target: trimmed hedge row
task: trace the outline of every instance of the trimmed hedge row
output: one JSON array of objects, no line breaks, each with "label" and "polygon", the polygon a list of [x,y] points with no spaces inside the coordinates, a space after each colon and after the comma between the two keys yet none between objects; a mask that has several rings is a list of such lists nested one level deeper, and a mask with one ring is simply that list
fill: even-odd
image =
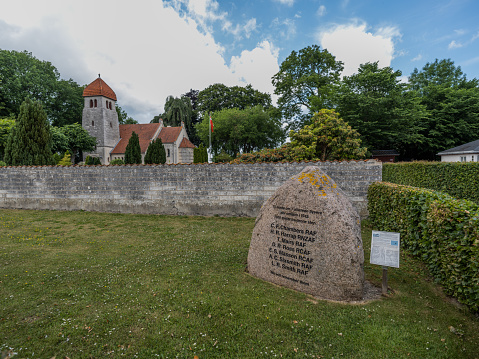
[{"label": "trimmed hedge row", "polygon": [[430,189],[445,192],[456,198],[467,199],[479,203],[479,162],[411,162],[409,163],[384,163],[382,174],[383,181],[399,184]]},{"label": "trimmed hedge row", "polygon": [[447,194],[424,189],[382,182],[377,182],[370,185],[368,192],[368,203],[369,217],[374,229],[384,231],[399,232],[401,236],[401,246],[424,261],[434,277],[444,288],[446,293],[455,297],[462,303],[466,305],[474,312],[479,312],[479,206],[473,202],[454,198]]}]

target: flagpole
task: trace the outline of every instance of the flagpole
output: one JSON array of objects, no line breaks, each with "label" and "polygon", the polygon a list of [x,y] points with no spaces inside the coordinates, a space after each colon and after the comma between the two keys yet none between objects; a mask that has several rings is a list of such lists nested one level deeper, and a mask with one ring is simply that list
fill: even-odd
[{"label": "flagpole", "polygon": [[212,123],[211,115],[211,111],[209,114],[209,126],[208,124],[209,130],[209,142],[210,156],[212,160],[212,151],[211,134],[211,121]]}]

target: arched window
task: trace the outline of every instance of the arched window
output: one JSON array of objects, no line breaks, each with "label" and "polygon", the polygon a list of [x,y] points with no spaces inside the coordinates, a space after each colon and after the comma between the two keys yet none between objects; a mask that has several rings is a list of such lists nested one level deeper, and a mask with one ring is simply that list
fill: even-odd
[{"label": "arched window", "polygon": [[94,102],[94,107],[97,107],[97,99],[95,99]]},{"label": "arched window", "polygon": [[90,108],[94,107],[93,106],[93,100],[90,99]]},{"label": "arched window", "polygon": [[167,149],[167,157],[170,157],[170,149]]},{"label": "arched window", "polygon": [[94,121],[92,121],[92,126],[94,126]]}]

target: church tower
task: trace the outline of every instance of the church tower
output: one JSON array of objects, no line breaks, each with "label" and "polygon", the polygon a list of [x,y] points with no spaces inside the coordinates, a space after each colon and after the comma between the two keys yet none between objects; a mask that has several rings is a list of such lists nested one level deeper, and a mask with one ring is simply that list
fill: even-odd
[{"label": "church tower", "polygon": [[99,74],[99,77],[87,86],[83,91],[84,103],[84,107],[82,115],[82,127],[87,130],[89,134],[97,139],[97,143],[95,151],[84,155],[85,158],[88,155],[95,157],[99,157],[102,164],[110,164],[110,153],[115,147],[120,139],[119,122],[115,104],[117,100],[115,92],[101,79]]}]

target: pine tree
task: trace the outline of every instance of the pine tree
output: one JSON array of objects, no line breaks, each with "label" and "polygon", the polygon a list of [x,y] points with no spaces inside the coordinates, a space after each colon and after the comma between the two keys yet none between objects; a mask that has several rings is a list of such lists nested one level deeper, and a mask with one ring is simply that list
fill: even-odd
[{"label": "pine tree", "polygon": [[26,165],[50,165],[55,164],[51,149],[51,141],[49,123],[45,112],[40,102],[31,100],[28,98],[21,104],[19,116],[13,127],[8,139],[5,151],[5,162],[11,165],[17,166]]},{"label": "pine tree", "polygon": [[133,131],[132,134],[125,151],[125,164],[142,164],[141,151],[138,135]]},{"label": "pine tree", "polygon": [[152,141],[152,142],[148,148],[145,157],[145,164],[164,164],[166,161],[166,153],[164,147],[160,138],[155,139],[157,140]]}]

